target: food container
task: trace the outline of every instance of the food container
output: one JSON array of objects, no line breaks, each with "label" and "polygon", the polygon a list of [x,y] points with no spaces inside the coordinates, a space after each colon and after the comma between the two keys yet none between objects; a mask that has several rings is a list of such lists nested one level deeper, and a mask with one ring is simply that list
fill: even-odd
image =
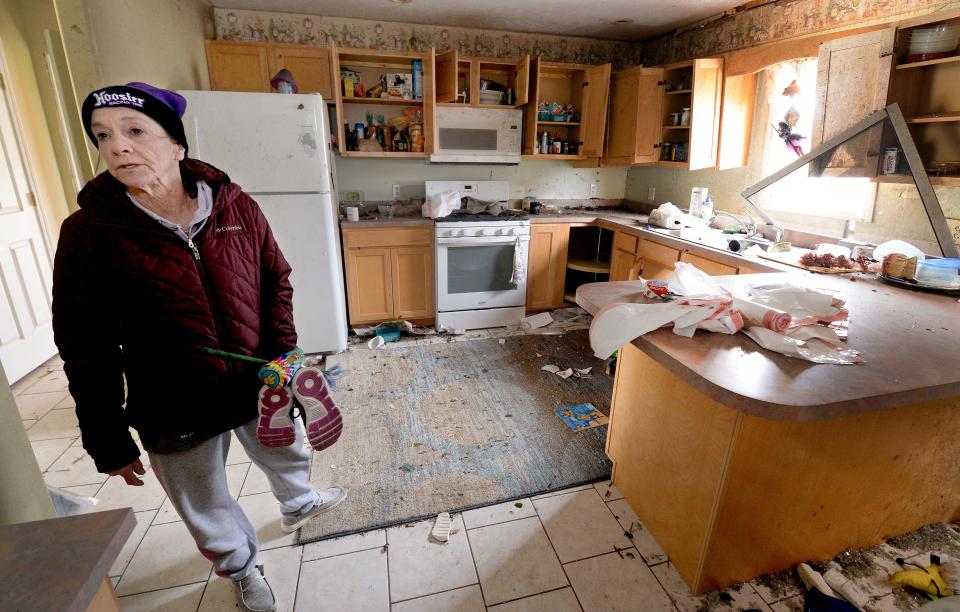
[{"label": "food container", "polygon": [[921,284],[948,287],[960,287],[960,259],[954,258],[943,258],[941,259],[927,259],[918,263],[917,267],[916,278],[917,282]]},{"label": "food container", "polygon": [[882,173],[885,175],[893,175],[897,173],[899,150],[895,147],[883,148],[882,167]]},{"label": "food container", "polygon": [[380,214],[383,219],[393,219],[394,210],[395,208],[393,204],[382,204],[378,206],[378,210]]},{"label": "food container", "polygon": [[562,113],[551,113],[549,116],[549,121],[558,122],[567,122],[569,119],[569,115]]},{"label": "food container", "polygon": [[953,23],[935,25],[930,27],[914,29],[911,33],[908,55],[908,62],[924,61],[952,55],[960,42],[960,24]]},{"label": "food container", "polygon": [[690,119],[691,115],[690,113],[691,109],[688,107],[683,107],[680,118],[680,126],[690,126]]},{"label": "food container", "polygon": [[538,121],[548,121],[550,120],[550,116],[551,114],[547,111],[539,111],[538,114]]},{"label": "food container", "polygon": [[487,105],[498,105],[502,104],[504,93],[505,92],[489,90],[481,90],[479,94],[480,103]]}]

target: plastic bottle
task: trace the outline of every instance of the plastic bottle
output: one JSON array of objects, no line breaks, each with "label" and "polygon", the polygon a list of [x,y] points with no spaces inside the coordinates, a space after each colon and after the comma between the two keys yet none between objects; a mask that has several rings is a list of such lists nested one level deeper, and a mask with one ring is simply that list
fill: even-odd
[{"label": "plastic bottle", "polygon": [[544,131],[541,137],[540,144],[540,154],[550,154],[550,137],[548,131]]},{"label": "plastic bottle", "polygon": [[713,215],[713,201],[711,195],[707,195],[701,205],[701,209],[700,214],[701,218],[707,220],[711,220]]}]

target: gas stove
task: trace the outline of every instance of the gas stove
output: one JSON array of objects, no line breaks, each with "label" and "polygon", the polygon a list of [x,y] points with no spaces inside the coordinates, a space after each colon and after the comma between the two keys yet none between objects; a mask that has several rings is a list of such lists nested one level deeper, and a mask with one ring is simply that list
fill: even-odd
[{"label": "gas stove", "polygon": [[500,223],[527,219],[529,215],[527,211],[508,209],[504,209],[497,215],[493,215],[489,213],[479,213],[475,214],[459,210],[453,211],[450,215],[436,219],[437,223],[461,222],[492,223]]}]

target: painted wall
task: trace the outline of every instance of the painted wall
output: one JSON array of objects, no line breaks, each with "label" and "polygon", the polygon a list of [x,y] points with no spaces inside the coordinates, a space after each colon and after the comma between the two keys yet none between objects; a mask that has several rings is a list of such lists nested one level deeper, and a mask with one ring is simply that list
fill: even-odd
[{"label": "painted wall", "polygon": [[0,0],[0,42],[7,73],[8,84],[19,118],[26,158],[29,165],[46,234],[51,246],[55,245],[60,225],[69,212],[54,145],[42,102],[39,78],[43,73],[35,69],[27,34],[29,30],[22,16],[20,3],[15,0]]},{"label": "painted wall", "polygon": [[355,158],[337,158],[338,188],[341,194],[347,191],[362,191],[365,200],[391,200],[393,183],[400,185],[400,199],[424,195],[424,180],[501,180],[510,182],[510,198],[522,198],[530,194],[541,199],[588,199],[590,183],[598,184],[597,197],[601,199],[623,199],[627,172],[625,168],[594,168],[584,169],[572,168],[568,162],[549,160],[525,161],[515,166],[449,165],[431,165],[419,160],[386,160]]},{"label": "painted wall", "polygon": [[[213,9],[206,0],[168,0],[145,2],[133,2],[122,0],[54,0],[60,22],[72,81],[76,94],[77,116],[83,100],[90,91],[104,85],[140,81],[171,89],[209,89],[209,79],[203,40],[213,38]],[[91,170],[96,163],[96,153],[92,146],[87,146],[86,152]]]},{"label": "painted wall", "polygon": [[639,63],[640,44],[569,36],[561,36],[469,28],[390,22],[363,19],[331,18],[319,15],[224,9],[217,8],[215,12],[217,40],[268,41],[326,45],[333,41],[339,46],[397,50],[423,51],[432,47],[439,53],[456,49],[462,55],[518,58],[528,54],[552,61],[591,64],[613,63],[617,68]]}]

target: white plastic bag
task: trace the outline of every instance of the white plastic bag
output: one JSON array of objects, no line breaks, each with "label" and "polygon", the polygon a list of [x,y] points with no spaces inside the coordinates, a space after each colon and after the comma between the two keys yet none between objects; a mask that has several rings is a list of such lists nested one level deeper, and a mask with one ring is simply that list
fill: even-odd
[{"label": "white plastic bag", "polygon": [[447,216],[452,212],[460,208],[461,202],[461,197],[459,191],[454,190],[440,193],[429,197],[422,206],[422,216],[434,219]]}]

